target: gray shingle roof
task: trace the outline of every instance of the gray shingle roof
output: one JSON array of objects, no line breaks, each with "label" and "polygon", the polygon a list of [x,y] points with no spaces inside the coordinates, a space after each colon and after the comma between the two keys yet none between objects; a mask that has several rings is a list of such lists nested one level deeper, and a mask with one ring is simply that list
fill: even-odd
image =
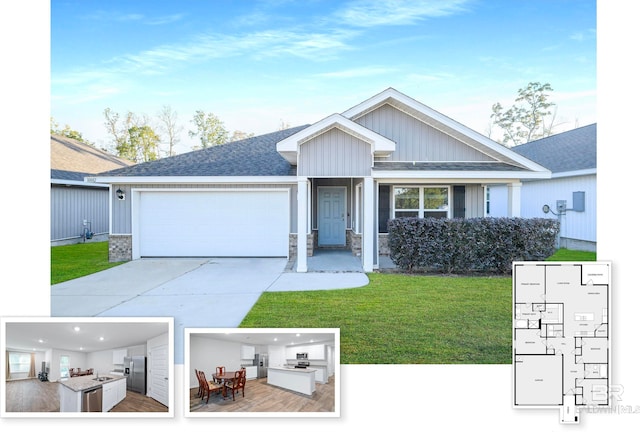
[{"label": "gray shingle roof", "polygon": [[276,143],[307,127],[306,125],[271,133],[191,152],[101,173],[104,176],[282,176],[295,175],[295,169],[277,152]]},{"label": "gray shingle roof", "polygon": [[[105,171],[133,165],[133,162],[118,157],[79,141],[59,135],[51,134],[50,147],[50,166],[52,179],[67,180],[78,180],[75,178],[69,178],[69,174],[62,174],[73,172],[90,175]],[[65,177],[54,177],[60,175]]]},{"label": "gray shingle roof", "polygon": [[592,124],[548,137],[510,148],[515,152],[545,167],[553,173],[566,172],[596,168],[597,129],[596,124]]},{"label": "gray shingle roof", "polygon": [[72,171],[53,169],[51,169],[51,179],[71,181],[76,181],[83,182],[85,178],[94,174],[88,173],[84,173]]}]

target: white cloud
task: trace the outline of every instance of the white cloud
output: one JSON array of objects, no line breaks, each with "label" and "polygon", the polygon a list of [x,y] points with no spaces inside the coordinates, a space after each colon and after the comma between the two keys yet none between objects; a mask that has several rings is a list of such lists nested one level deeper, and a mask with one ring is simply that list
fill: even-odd
[{"label": "white cloud", "polygon": [[465,0],[358,0],[348,4],[345,8],[338,11],[336,15],[340,20],[347,24],[358,27],[368,27],[394,25],[411,25],[430,17],[437,17],[446,16],[464,11],[464,7],[469,1]]}]

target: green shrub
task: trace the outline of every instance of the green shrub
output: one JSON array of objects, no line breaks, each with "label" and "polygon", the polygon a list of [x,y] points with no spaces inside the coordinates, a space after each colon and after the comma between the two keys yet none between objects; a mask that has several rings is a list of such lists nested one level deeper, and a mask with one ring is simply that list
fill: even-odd
[{"label": "green shrub", "polygon": [[399,218],[388,221],[390,256],[393,262],[401,268],[410,271],[421,269],[449,273],[461,273],[472,271],[491,273],[510,273],[512,261],[537,261],[546,259],[554,253],[559,227],[557,220],[541,218],[484,218],[462,219],[414,218]]}]

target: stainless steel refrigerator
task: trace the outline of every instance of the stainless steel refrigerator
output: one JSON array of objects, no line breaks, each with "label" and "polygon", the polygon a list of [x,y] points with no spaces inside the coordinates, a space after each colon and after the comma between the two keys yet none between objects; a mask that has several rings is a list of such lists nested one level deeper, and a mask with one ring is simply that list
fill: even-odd
[{"label": "stainless steel refrigerator", "polygon": [[267,377],[268,359],[268,354],[255,354],[254,358],[253,365],[257,366],[257,378],[263,378]]},{"label": "stainless steel refrigerator", "polygon": [[146,357],[141,356],[124,357],[124,375],[127,380],[127,390],[134,391],[142,394],[146,394],[146,379],[147,373],[146,368],[147,366],[146,361]]}]

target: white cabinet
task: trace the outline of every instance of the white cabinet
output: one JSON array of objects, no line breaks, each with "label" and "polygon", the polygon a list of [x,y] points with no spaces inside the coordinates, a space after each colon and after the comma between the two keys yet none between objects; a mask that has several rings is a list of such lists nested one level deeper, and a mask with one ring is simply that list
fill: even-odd
[{"label": "white cabinet", "polygon": [[326,358],[325,351],[325,346],[324,344],[320,344],[318,345],[309,345],[305,347],[306,351],[307,353],[308,351],[308,356],[309,360],[313,359],[314,360],[323,360]]},{"label": "white cabinet", "polygon": [[102,385],[102,411],[107,412],[113,408],[116,404],[117,396],[117,382],[110,382]]},{"label": "white cabinet", "polygon": [[308,360],[325,360],[326,358],[325,349],[326,345],[322,344],[316,344],[314,345],[303,345],[290,347],[286,347],[285,352],[286,359],[295,360],[297,359],[296,354],[299,353],[308,353]]},{"label": "white cabinet", "polygon": [[288,359],[296,359],[296,354],[299,350],[299,348],[293,347],[286,347],[285,350],[285,358]]},{"label": "white cabinet", "polygon": [[103,384],[102,387],[103,394],[102,395],[102,411],[105,412],[109,411],[119,403],[126,397],[126,379],[122,379],[114,381],[108,382]]},{"label": "white cabinet", "polygon": [[257,379],[257,366],[246,366],[246,379]]},{"label": "white cabinet", "polygon": [[246,345],[242,345],[241,350],[241,358],[244,359],[254,359],[255,353],[255,347],[253,346]]},{"label": "white cabinet", "polygon": [[120,403],[121,401],[125,399],[126,395],[127,387],[127,381],[126,379],[123,379],[116,381],[117,387],[117,400],[116,404]]},{"label": "white cabinet", "polygon": [[116,365],[123,365],[124,363],[124,359],[127,355],[127,349],[119,349],[117,350],[113,350],[113,364]]}]

